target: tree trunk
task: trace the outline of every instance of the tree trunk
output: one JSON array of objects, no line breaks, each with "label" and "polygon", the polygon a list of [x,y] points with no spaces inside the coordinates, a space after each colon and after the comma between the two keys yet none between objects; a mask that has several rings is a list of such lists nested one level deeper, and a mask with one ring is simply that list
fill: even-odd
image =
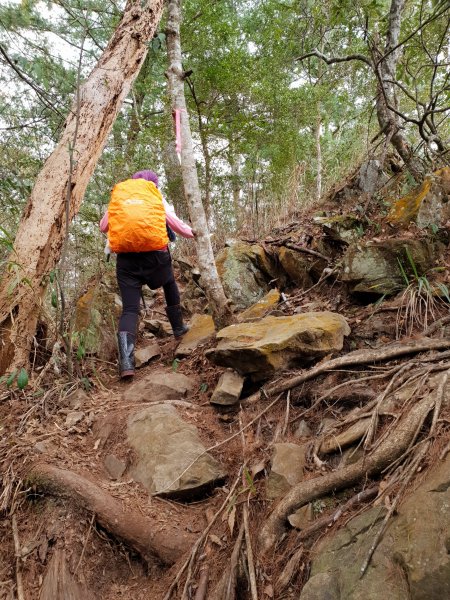
[{"label": "tree trunk", "polygon": [[181,15],[180,0],[168,0],[168,22],[166,31],[169,66],[167,73],[170,94],[173,110],[179,110],[181,117],[181,167],[185,194],[192,224],[196,234],[196,247],[199,267],[202,273],[202,283],[210,305],[216,325],[221,327],[231,322],[231,312],[216,267],[206,219],[205,211],[202,203],[195,160],[192,137],[186,105],[184,90],[184,74],[182,66],[182,60],[180,34]]},{"label": "tree trunk", "polygon": [[377,78],[377,95],[376,104],[377,116],[380,127],[395,148],[415,179],[419,182],[423,177],[423,169],[418,160],[414,158],[412,149],[402,132],[400,117],[394,112],[399,108],[393,82],[396,78],[396,71],[401,49],[392,50],[399,44],[402,14],[406,0],[392,0],[390,10],[384,53],[387,57],[380,61],[378,68],[375,66]]},{"label": "tree trunk", "polygon": [[319,101],[318,108],[318,115],[316,123],[315,131],[316,153],[317,166],[316,179],[316,200],[319,201],[321,197],[322,193],[322,159],[321,136],[322,125],[321,116],[321,104]]},{"label": "tree trunk", "polygon": [[176,151],[175,141],[173,139],[164,144],[161,152],[164,170],[166,176],[167,184],[166,188],[167,192],[166,198],[170,204],[174,206],[177,215],[184,219],[188,216],[187,208],[180,165]]},{"label": "tree trunk", "polygon": [[11,367],[28,365],[29,353],[46,284],[45,277],[56,264],[60,256],[66,228],[65,208],[68,201],[70,221],[78,211],[87,186],[117,114],[145,58],[147,51],[147,41],[152,37],[161,15],[164,0],[128,0],[122,20],[95,68],[79,91],[79,102],[75,102],[67,119],[61,139],[41,170],[24,211],[14,244],[14,250],[9,259],[9,267],[4,274],[0,294],[0,323],[2,347],[0,353],[0,373]]}]

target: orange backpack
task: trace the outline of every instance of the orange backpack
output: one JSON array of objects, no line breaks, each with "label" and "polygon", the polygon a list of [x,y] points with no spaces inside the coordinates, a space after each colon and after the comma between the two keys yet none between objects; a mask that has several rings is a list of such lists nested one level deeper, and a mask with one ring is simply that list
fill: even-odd
[{"label": "orange backpack", "polygon": [[166,216],[161,194],[154,183],[141,179],[129,179],[114,185],[108,209],[108,237],[111,250],[116,253],[153,251],[162,249],[169,243],[166,227]]}]

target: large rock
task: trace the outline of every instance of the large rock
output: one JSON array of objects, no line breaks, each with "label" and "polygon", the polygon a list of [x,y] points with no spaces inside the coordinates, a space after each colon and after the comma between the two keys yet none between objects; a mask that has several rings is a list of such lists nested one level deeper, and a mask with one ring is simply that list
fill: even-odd
[{"label": "large rock", "polygon": [[272,289],[262,298],[257,302],[242,312],[238,314],[237,318],[238,322],[242,322],[251,321],[263,318],[268,312],[275,308],[280,300],[280,292],[276,289]]},{"label": "large rock", "polygon": [[338,215],[316,216],[313,219],[314,222],[322,225],[325,233],[335,240],[349,244],[358,240],[363,235],[363,229],[361,220],[358,216],[351,214]]},{"label": "large rock", "polygon": [[225,293],[233,302],[236,307],[241,310],[250,306],[256,302],[270,290],[269,281],[277,278],[277,272],[273,260],[267,255],[262,247],[258,245],[251,245],[241,242],[236,242],[222,251],[219,255],[216,262],[219,275],[222,281]]},{"label": "large rock", "polygon": [[306,289],[313,285],[313,281],[311,278],[310,273],[313,268],[313,263],[322,262],[322,271],[327,263],[323,259],[319,259],[307,254],[285,247],[280,247],[278,251],[278,257],[281,265],[288,275],[290,282],[301,288]]},{"label": "large rock", "polygon": [[[319,574],[334,574],[338,577],[340,593],[336,600],[377,600],[381,598],[392,598],[396,600],[438,600],[450,597],[450,474],[450,455],[440,463],[399,507],[396,516],[391,518],[386,531],[374,555],[364,578],[360,579],[360,569],[368,553],[385,512],[385,508],[375,507],[352,519],[332,537],[326,537],[315,551],[311,574],[313,580]],[[309,596],[302,593],[301,600],[309,600]]]},{"label": "large rock", "polygon": [[219,342],[216,348],[207,352],[207,356],[218,365],[233,368],[241,374],[251,374],[255,380],[270,377],[275,371],[287,368],[299,362],[304,362],[342,349],[344,336],[350,334],[350,329],[346,321],[341,315],[330,312],[313,312],[283,317],[268,316],[258,322],[234,324],[218,332],[217,337]]},{"label": "large rock", "polygon": [[433,244],[429,241],[406,238],[392,238],[383,240],[351,245],[343,256],[342,263],[343,269],[341,279],[349,284],[351,291],[355,293],[367,293],[383,295],[390,295],[407,286],[404,274],[412,279],[414,275],[414,267],[419,276],[424,274],[432,266],[435,255]]},{"label": "large rock", "polygon": [[205,314],[195,314],[190,321],[189,326],[189,331],[183,336],[179,345],[175,353],[175,356],[180,357],[184,357],[188,356],[200,345],[208,341],[215,334],[215,326],[211,315]]},{"label": "large rock", "polygon": [[271,469],[266,486],[266,493],[268,498],[272,499],[284,495],[291,487],[300,482],[303,478],[303,472],[306,462],[306,454],[305,447],[292,443],[276,443],[274,446],[271,462]]},{"label": "large rock", "polygon": [[233,370],[227,370],[222,374],[216,387],[210,399],[210,403],[222,406],[232,406],[238,403],[242,390],[244,382],[244,378]]},{"label": "large rock", "polygon": [[177,400],[185,398],[188,393],[194,388],[194,382],[184,374],[164,371],[160,370],[149,373],[148,375],[130,385],[123,394],[125,402],[159,402],[167,400]]},{"label": "large rock", "polygon": [[156,342],[147,345],[143,347],[136,350],[135,355],[136,369],[146,365],[151,359],[161,355],[161,351],[159,346]]},{"label": "large rock", "polygon": [[450,207],[449,203],[450,189],[450,167],[445,167],[434,172],[433,174],[426,177],[421,185],[415,188],[405,196],[395,202],[389,215],[388,220],[393,223],[406,224],[415,219],[418,226],[422,228],[430,227],[441,228],[450,218]]},{"label": "large rock", "polygon": [[170,405],[158,405],[144,409],[129,418],[127,430],[128,442],[135,451],[138,459],[132,470],[133,478],[144,485],[151,494],[182,498],[188,498],[197,496],[225,477],[225,472],[218,462],[210,455],[206,453],[195,426],[183,421],[174,407]]}]

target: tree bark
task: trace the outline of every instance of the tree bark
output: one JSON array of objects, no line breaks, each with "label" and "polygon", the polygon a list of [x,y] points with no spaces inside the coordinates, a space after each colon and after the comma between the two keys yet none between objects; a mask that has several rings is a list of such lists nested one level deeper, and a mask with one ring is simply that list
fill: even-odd
[{"label": "tree bark", "polygon": [[75,102],[68,117],[60,140],[39,174],[23,214],[14,244],[14,250],[9,259],[9,267],[4,274],[0,294],[0,327],[2,347],[0,351],[0,373],[11,367],[27,366],[29,358],[29,353],[46,284],[45,277],[56,264],[60,256],[66,227],[65,208],[69,198],[69,221],[78,211],[87,186],[117,114],[147,54],[147,42],[152,36],[159,21],[163,6],[163,0],[128,0],[122,19],[98,63],[79,90],[79,102]]},{"label": "tree bark", "polygon": [[181,15],[180,0],[168,0],[168,22],[166,32],[169,67],[167,73],[170,94],[173,110],[179,110],[181,118],[181,167],[185,194],[192,224],[196,234],[196,248],[199,267],[202,273],[202,283],[212,311],[214,320],[218,328],[227,325],[231,320],[231,311],[218,274],[208,230],[206,215],[202,202],[195,160],[192,136],[189,121],[184,90],[184,74],[182,63],[180,32]]},{"label": "tree bark", "polygon": [[116,538],[121,540],[136,551],[146,560],[150,560],[155,557],[165,565],[170,565],[174,563],[186,552],[191,548],[194,540],[193,535],[182,531],[179,527],[171,525],[169,521],[162,526],[160,519],[152,519],[136,511],[124,508],[122,503],[116,499],[98,485],[82,475],[44,463],[34,464],[27,476],[28,483],[38,490],[59,497],[71,499],[78,506],[95,514],[97,522]]},{"label": "tree bark", "polygon": [[384,53],[385,57],[380,61],[378,66],[374,65],[377,78],[377,94],[376,103],[377,117],[381,130],[385,132],[387,138],[392,144],[416,180],[420,181],[423,177],[423,169],[419,162],[413,157],[413,151],[402,132],[400,118],[395,112],[398,108],[398,103],[393,82],[396,78],[397,66],[401,51],[400,47],[395,49],[399,42],[402,16],[405,0],[392,0],[390,8]]}]

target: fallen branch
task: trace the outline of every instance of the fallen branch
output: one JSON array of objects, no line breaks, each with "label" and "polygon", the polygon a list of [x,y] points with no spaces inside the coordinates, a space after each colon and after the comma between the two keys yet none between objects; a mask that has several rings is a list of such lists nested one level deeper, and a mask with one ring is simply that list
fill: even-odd
[{"label": "fallen branch", "polygon": [[344,356],[322,362],[311,369],[296,376],[291,376],[280,383],[270,385],[258,392],[248,397],[243,401],[247,404],[259,401],[261,391],[267,396],[282,393],[291,389],[326,372],[345,367],[367,364],[376,363],[397,358],[411,354],[434,350],[441,350],[450,348],[450,339],[425,339],[408,343],[397,343],[391,346],[370,350],[359,350],[349,353]]},{"label": "fallen branch", "polygon": [[434,401],[427,396],[415,404],[399,423],[395,431],[373,452],[356,463],[349,465],[338,471],[330,473],[324,476],[304,481],[294,486],[282,499],[276,506],[261,529],[259,536],[259,544],[262,554],[267,553],[275,544],[284,531],[286,521],[288,516],[306,504],[329,493],[355,485],[364,478],[373,476],[387,467],[401,455],[414,439],[433,405]]},{"label": "fallen branch", "polygon": [[169,565],[174,563],[192,546],[193,536],[167,524],[162,530],[160,521],[152,519],[132,510],[125,510],[120,502],[99,486],[82,475],[44,463],[34,464],[27,475],[27,484],[44,493],[71,499],[79,506],[96,515],[96,521],[111,534],[139,553],[146,560],[157,558],[164,564]]}]

